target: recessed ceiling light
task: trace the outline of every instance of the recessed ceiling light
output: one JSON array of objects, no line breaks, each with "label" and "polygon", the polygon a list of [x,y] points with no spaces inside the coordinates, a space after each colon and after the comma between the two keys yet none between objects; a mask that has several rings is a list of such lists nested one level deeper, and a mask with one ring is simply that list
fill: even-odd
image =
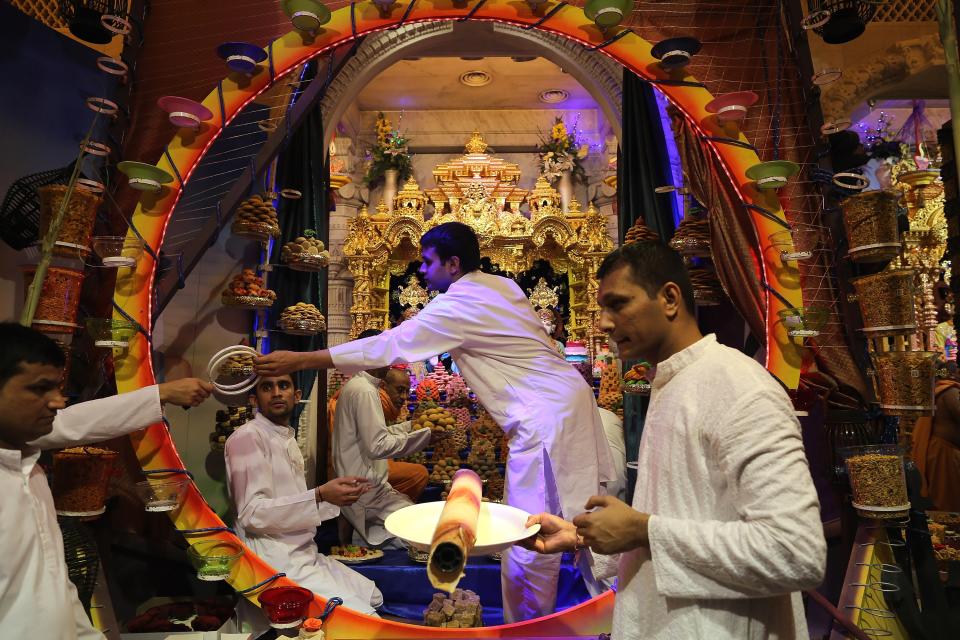
[{"label": "recessed ceiling light", "polygon": [[462,84],[472,87],[479,87],[487,85],[491,82],[492,78],[487,72],[479,70],[474,70],[462,73],[459,79]]},{"label": "recessed ceiling light", "polygon": [[569,98],[569,94],[567,91],[560,89],[551,89],[543,91],[539,95],[539,101],[549,104],[555,104],[564,102]]}]

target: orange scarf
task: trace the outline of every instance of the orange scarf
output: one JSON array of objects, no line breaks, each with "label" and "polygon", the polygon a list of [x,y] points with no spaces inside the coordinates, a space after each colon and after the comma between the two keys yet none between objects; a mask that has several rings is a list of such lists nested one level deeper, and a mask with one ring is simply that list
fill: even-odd
[{"label": "orange scarf", "polygon": [[[939,458],[951,454],[952,445],[944,448],[945,443],[932,435],[935,417],[924,417],[917,420],[912,437],[912,458],[922,478],[923,494],[931,498],[938,509],[953,510],[946,506],[955,501],[954,496],[960,483],[960,478],[951,477],[955,474],[949,472],[952,466]],[[960,388],[960,383],[950,380],[938,380],[935,389],[935,399],[948,390],[954,388]]]}]

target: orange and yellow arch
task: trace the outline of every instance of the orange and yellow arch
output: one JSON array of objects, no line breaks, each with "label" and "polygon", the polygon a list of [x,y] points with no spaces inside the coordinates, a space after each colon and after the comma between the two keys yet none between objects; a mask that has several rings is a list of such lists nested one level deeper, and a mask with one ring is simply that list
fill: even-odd
[{"label": "orange and yellow arch", "polygon": [[[651,53],[651,44],[629,30],[602,33],[580,8],[551,0],[535,15],[524,0],[487,0],[456,8],[450,0],[416,0],[396,5],[386,18],[372,2],[355,3],[333,12],[331,20],[312,36],[293,30],[269,44],[270,64],[263,63],[250,77],[227,76],[202,102],[215,116],[198,132],[174,136],[158,166],[188,182],[193,170],[227,124],[253,99],[302,63],[345,42],[398,24],[464,18],[498,21],[550,31],[605,53],[641,77],[653,82],[705,137],[733,139],[734,144],[708,141],[744,202],[762,209],[751,208],[762,280],[766,283],[767,369],[791,389],[799,382],[800,356],[777,315],[783,308],[803,306],[795,264],[782,264],[779,253],[770,246],[769,235],[784,228],[772,218],[785,222],[784,212],[775,196],[756,190],[744,171],[761,160],[741,132],[720,127],[704,107],[715,96],[688,74],[672,75],[660,68]],[[327,635],[334,640],[352,638],[443,638],[594,635],[609,630],[614,596],[609,593],[561,613],[526,623],[474,630],[435,629],[384,621],[340,607],[327,622]],[[135,269],[118,276],[114,298],[117,308],[144,327],[151,327],[151,304],[156,265],[153,260],[144,260]],[[179,180],[159,193],[143,196],[131,219],[145,242],[158,252],[168,223],[182,190]],[[165,425],[158,424],[131,436],[143,469],[183,469],[183,464]],[[155,383],[149,343],[141,334],[131,344],[128,352],[116,360],[117,388],[122,393]],[[170,514],[179,530],[191,530],[224,527],[193,484],[182,506]],[[248,550],[228,581],[240,592],[272,578],[277,572]],[[189,537],[193,541],[206,537],[239,541],[228,531],[215,531]],[[310,614],[319,615],[325,603],[317,597]],[[263,587],[292,583],[281,576]],[[259,589],[247,593],[254,601]]]}]

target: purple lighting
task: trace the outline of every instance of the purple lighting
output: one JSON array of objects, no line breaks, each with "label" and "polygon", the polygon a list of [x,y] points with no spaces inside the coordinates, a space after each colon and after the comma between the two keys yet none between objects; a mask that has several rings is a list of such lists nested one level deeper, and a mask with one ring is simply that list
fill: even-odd
[{"label": "purple lighting", "polygon": [[[684,182],[681,160],[672,129],[670,117],[667,113],[668,100],[661,91],[655,90],[654,93],[662,127],[672,180],[672,184],[678,187],[682,186]],[[674,223],[678,226],[684,215],[684,208],[683,195],[679,189],[672,193],[671,202],[673,210]]]}]

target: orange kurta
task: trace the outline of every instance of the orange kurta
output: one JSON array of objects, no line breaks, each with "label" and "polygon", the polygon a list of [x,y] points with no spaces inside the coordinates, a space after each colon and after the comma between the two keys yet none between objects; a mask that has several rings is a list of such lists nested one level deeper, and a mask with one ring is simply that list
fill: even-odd
[{"label": "orange kurta", "polygon": [[[924,482],[925,494],[933,501],[935,509],[947,511],[960,511],[960,450],[950,442],[933,434],[934,423],[937,417],[919,419],[914,427],[912,456]],[[945,392],[953,388],[960,388],[960,383],[947,380],[938,380],[935,392],[937,399]]]}]

